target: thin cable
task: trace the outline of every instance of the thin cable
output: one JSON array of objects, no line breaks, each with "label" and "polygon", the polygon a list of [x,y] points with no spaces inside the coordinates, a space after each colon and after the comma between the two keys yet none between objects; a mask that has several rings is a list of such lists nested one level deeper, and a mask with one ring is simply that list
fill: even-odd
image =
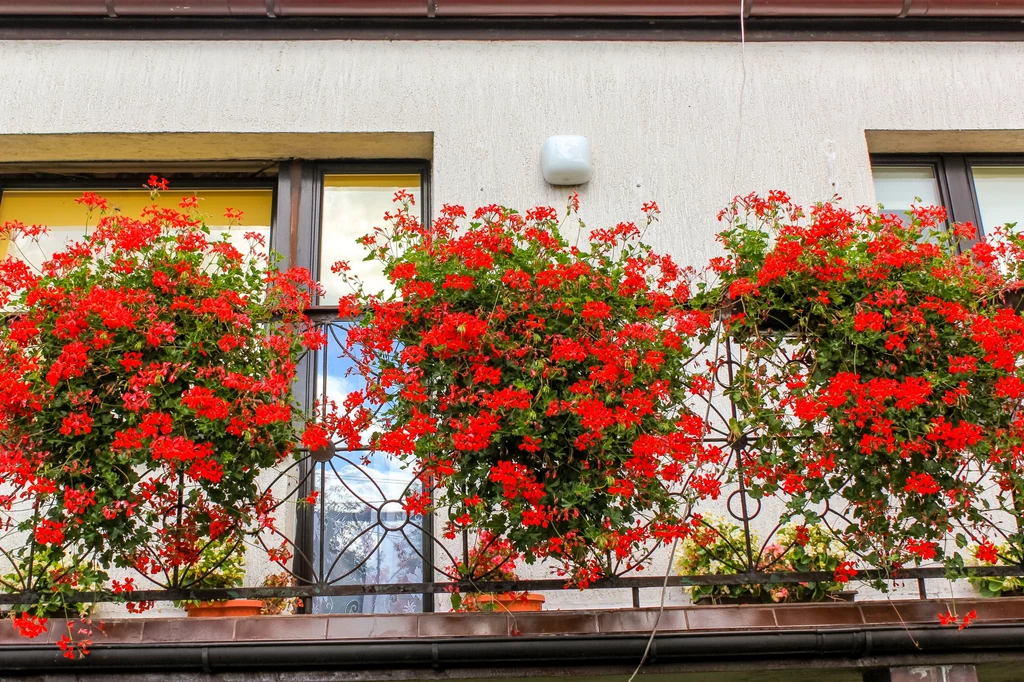
[{"label": "thin cable", "polygon": [[745,42],[745,0],[740,0],[739,11],[740,28],[741,36],[741,50]]},{"label": "thin cable", "polygon": [[674,565],[674,559],[678,543],[678,538],[676,538],[673,543],[672,549],[664,579],[661,593],[659,610],[649,638],[640,662],[627,682],[632,682],[639,673],[647,659],[660,623],[665,607],[665,601],[667,590],[668,579]]},{"label": "thin cable", "polygon": [[[745,92],[747,76],[746,71],[745,44],[745,21],[744,12],[745,0],[739,0],[739,9],[741,60],[741,85],[738,109],[738,121],[733,163],[734,168],[731,186],[735,187],[739,164],[739,155],[743,129]],[[640,662],[627,682],[633,682],[646,662],[658,629],[664,610],[668,579],[674,565],[674,559],[678,544],[678,537],[673,544],[661,591],[659,609],[656,619]],[[716,358],[718,351],[718,342],[716,338]],[[707,410],[710,412],[710,403]]]},{"label": "thin cable", "polygon": [[[639,673],[646,661],[658,630],[665,607],[665,601],[669,576],[675,564],[674,560],[677,549],[679,538],[674,539],[661,591],[659,609],[656,619],[640,662],[627,682],[632,682]],[[722,321],[719,320],[715,335],[715,344],[714,357],[718,359],[719,355]],[[710,416],[711,402],[709,397],[704,419],[706,424]],[[692,506],[688,506],[684,518],[689,515],[692,510]]]},{"label": "thin cable", "polygon": [[731,183],[731,187],[735,188],[738,174],[740,152],[744,125],[745,93],[747,78],[745,50],[745,33],[744,0],[740,0],[739,10],[741,59],[741,85],[737,116],[737,130],[734,149],[733,162],[734,169]]}]

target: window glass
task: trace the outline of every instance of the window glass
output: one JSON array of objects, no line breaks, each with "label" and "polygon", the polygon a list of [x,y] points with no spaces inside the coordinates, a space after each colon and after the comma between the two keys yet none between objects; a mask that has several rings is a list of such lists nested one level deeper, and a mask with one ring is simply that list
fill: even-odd
[{"label": "window glass", "polygon": [[988,231],[997,226],[1013,222],[1024,225],[1024,166],[980,166],[976,165],[971,168],[983,231]]},{"label": "window glass", "polygon": [[[249,248],[243,236],[246,232],[262,232],[269,246],[273,193],[271,189],[234,190],[186,189],[163,192],[154,203],[147,190],[91,190],[107,199],[109,208],[130,217],[139,217],[144,207],[155,205],[177,209],[182,197],[199,196],[199,209],[214,236],[228,231],[232,244],[245,254]],[[0,243],[0,258],[7,254],[24,260],[37,271],[44,261],[73,242],[81,239],[98,219],[97,213],[89,217],[86,207],[74,201],[83,195],[83,190],[5,190],[0,196],[0,225],[15,219],[28,225],[39,224],[49,228],[49,234],[40,236],[37,241],[16,238],[11,244]],[[229,228],[229,220],[223,216],[228,208],[242,212],[241,224]]]},{"label": "window glass", "polygon": [[321,236],[320,280],[327,292],[320,300],[320,305],[335,305],[341,296],[350,292],[340,277],[331,272],[331,266],[338,261],[348,261],[352,271],[363,283],[367,292],[386,291],[390,285],[377,261],[364,261],[365,250],[354,240],[372,233],[374,227],[386,227],[383,214],[396,211],[397,206],[393,201],[395,193],[401,189],[413,194],[415,202],[413,209],[418,212],[421,205],[420,178],[419,174],[328,174],[324,178]]},{"label": "window glass", "polygon": [[[313,569],[320,581],[331,584],[382,584],[422,582],[424,574],[422,517],[408,517],[401,503],[409,492],[419,488],[419,483],[401,463],[390,456],[360,451],[346,451],[343,444],[338,444],[337,455],[328,462],[315,462],[312,478],[313,488],[320,493],[313,510]],[[361,377],[347,373],[355,364],[344,352],[345,332],[339,325],[328,325],[328,345],[317,357],[317,398],[322,401],[328,399],[340,404],[349,393],[362,387]],[[423,594],[393,594],[313,597],[312,604],[313,613],[386,613],[419,612],[423,610]]]},{"label": "window glass", "polygon": [[912,205],[943,205],[934,167],[930,165],[877,165],[872,167],[876,199],[876,203],[881,204],[885,213],[896,214],[905,219]]}]

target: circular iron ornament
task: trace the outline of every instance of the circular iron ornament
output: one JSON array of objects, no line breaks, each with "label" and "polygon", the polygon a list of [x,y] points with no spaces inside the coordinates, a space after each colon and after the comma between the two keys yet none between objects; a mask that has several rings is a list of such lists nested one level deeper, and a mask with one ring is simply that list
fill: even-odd
[{"label": "circular iron ornament", "polygon": [[[744,491],[738,490],[730,494],[727,500],[727,508],[731,516],[738,521],[749,521],[759,515],[761,510],[761,501],[755,498],[751,498],[745,495]],[[740,499],[739,514],[734,508],[734,500]],[[750,502],[756,503],[756,508],[753,513],[749,513],[749,508]],[[743,508],[744,508],[743,501],[745,500],[749,515],[744,515]]]},{"label": "circular iron ornament", "polygon": [[735,359],[731,358],[719,361],[713,369],[713,375],[714,381],[721,389],[730,389],[733,375],[739,371],[742,367],[742,363]]},{"label": "circular iron ornament", "polygon": [[[399,531],[409,523],[409,517],[407,513],[400,502],[395,500],[389,500],[380,505],[377,511],[378,523],[381,527],[388,531]],[[398,514],[397,518],[386,518],[392,514]]]},{"label": "circular iron ornament", "polygon": [[325,446],[315,449],[310,452],[310,456],[315,462],[322,463],[330,462],[336,456],[336,445],[332,442],[328,442]]}]

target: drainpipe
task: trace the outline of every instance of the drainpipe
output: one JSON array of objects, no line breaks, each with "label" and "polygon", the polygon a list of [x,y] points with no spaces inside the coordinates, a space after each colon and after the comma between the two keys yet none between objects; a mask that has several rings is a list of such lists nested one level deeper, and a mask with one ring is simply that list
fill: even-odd
[{"label": "drainpipe", "polygon": [[[129,17],[134,16],[177,16],[268,17],[273,18],[330,16],[395,17],[562,17],[567,16],[590,17],[632,16],[665,17],[729,17],[739,13],[737,0],[0,0],[0,15]],[[1024,17],[1024,0],[745,0],[745,14],[750,17],[866,17],[889,18],[912,17]]]},{"label": "drainpipe", "polygon": [[[640,660],[649,639],[645,634],[622,635],[568,635],[541,637],[429,639],[227,643],[223,644],[155,642],[129,645],[96,646],[84,659],[69,661],[52,645],[0,645],[0,673],[76,673],[82,681],[89,674],[148,671],[226,673],[230,672],[335,669],[446,669],[615,665],[632,667]],[[967,656],[976,661],[996,654],[1024,659],[1024,625],[974,625],[963,631],[935,626],[797,630],[707,632],[698,634],[658,634],[649,659],[650,664],[711,663],[726,664],[741,662],[774,661],[796,666],[807,660],[842,660],[847,668],[855,659],[887,660],[886,665],[923,665],[949,662],[953,656]]]}]

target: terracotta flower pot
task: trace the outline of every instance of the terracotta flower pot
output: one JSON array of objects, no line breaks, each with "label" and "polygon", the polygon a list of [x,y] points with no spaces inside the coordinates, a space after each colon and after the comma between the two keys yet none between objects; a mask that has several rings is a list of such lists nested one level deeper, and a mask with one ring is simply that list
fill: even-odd
[{"label": "terracotta flower pot", "polygon": [[497,613],[512,612],[532,612],[541,611],[546,600],[543,594],[526,593],[519,594],[509,593],[492,595],[487,594],[471,597],[478,610],[485,610],[479,607],[489,604],[494,604],[493,612]]},{"label": "terracotta flower pot", "polygon": [[193,618],[216,617],[250,617],[260,615],[263,604],[262,600],[242,599],[231,599],[233,600],[203,602],[186,606],[188,617]]}]

